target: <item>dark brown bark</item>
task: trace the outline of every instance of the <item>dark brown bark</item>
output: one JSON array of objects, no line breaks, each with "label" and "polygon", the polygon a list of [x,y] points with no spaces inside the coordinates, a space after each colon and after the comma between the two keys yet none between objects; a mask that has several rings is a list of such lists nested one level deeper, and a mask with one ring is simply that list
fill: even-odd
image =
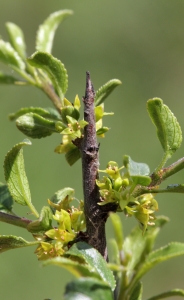
[{"label": "dark brown bark", "polygon": [[91,81],[89,71],[86,74],[86,88],[85,97],[83,98],[84,106],[84,119],[89,123],[84,129],[84,136],[81,143],[80,148],[82,160],[83,185],[84,199],[84,209],[86,220],[86,241],[92,246],[97,249],[106,260],[108,259],[107,252],[106,241],[105,228],[105,224],[110,210],[115,210],[115,205],[109,205],[101,206],[97,204],[100,202],[100,196],[98,187],[96,184],[96,180],[98,177],[99,160],[98,157],[99,146],[97,142],[96,133],[96,126],[94,110],[94,100],[95,94],[93,86]]}]

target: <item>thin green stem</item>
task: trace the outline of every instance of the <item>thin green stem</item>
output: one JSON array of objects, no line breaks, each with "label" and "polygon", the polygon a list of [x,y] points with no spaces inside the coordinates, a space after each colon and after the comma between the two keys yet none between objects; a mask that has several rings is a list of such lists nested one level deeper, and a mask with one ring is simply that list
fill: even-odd
[{"label": "thin green stem", "polygon": [[165,152],[161,162],[158,166],[154,172],[155,173],[157,174],[164,166],[165,165],[167,161],[170,156],[169,157],[168,152]]},{"label": "thin green stem", "polygon": [[152,297],[147,300],[157,300],[169,297],[178,296],[179,296],[183,297],[184,295],[184,290],[178,289],[173,289],[173,290],[162,293],[158,295]]},{"label": "thin green stem", "polygon": [[38,87],[41,87],[42,83],[42,82],[38,75],[37,69],[28,64],[27,63],[27,68],[26,66],[27,71],[31,74],[29,75],[32,75],[32,78],[33,76],[36,82]]},{"label": "thin green stem", "polygon": [[125,295],[126,295],[127,287],[128,284],[127,279],[127,274],[125,269],[122,273],[121,279],[119,285],[120,283],[120,290],[119,295],[117,300],[125,300],[127,299]]},{"label": "thin green stem", "polygon": [[21,70],[17,68],[14,68],[14,70],[30,84],[39,88],[43,90],[45,93],[51,100],[54,106],[55,106],[59,113],[61,112],[61,107],[63,106],[61,100],[55,92],[52,86],[48,82],[44,82],[40,80],[39,76],[34,71],[34,78],[28,74],[24,71]]},{"label": "thin green stem", "polygon": [[120,264],[123,269],[121,273],[121,278],[120,278],[118,283],[119,287],[119,293],[117,299],[118,300],[126,300],[126,297],[125,296],[128,285],[128,281],[127,270],[124,254],[123,250],[122,250],[118,252],[120,253],[119,254]]},{"label": "thin green stem", "polygon": [[137,279],[134,280],[135,276],[131,281],[127,287],[127,289],[126,289],[124,294],[124,298],[117,299],[120,300],[128,300],[130,295],[132,294],[133,290],[135,287],[137,283]]},{"label": "thin green stem", "polygon": [[[49,97],[53,104],[55,106],[59,113],[61,112],[61,107],[63,107],[63,100],[62,100],[64,96],[62,95],[61,94],[61,99],[55,92],[53,86],[43,79],[44,80],[40,80],[39,76],[37,75],[36,70],[31,70],[28,65],[28,70],[30,74],[26,73],[26,72],[15,67],[13,69],[30,84],[39,88],[43,90],[45,94]],[[44,76],[44,71],[42,75]],[[32,77],[33,75],[34,77],[34,78]]]},{"label": "thin green stem", "polygon": [[42,86],[39,86],[39,85],[29,74],[24,71],[17,68],[14,68],[15,71],[22,77],[30,84],[34,86],[40,87]]},{"label": "thin green stem", "polygon": [[47,82],[43,83],[42,82],[42,87],[41,87],[42,89],[47,95],[51,100],[54,106],[55,106],[59,113],[61,113],[61,109],[63,105],[62,106],[61,100],[55,92],[52,86],[53,85],[51,85]]}]

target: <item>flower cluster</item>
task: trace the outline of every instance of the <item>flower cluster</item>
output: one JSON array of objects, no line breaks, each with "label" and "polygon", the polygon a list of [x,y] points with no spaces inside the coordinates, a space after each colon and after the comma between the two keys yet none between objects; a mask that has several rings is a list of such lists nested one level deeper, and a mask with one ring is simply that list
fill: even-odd
[{"label": "flower cluster", "polygon": [[97,184],[100,190],[101,201],[98,205],[104,205],[108,203],[113,202],[118,205],[118,211],[123,211],[126,216],[134,216],[138,220],[141,227],[144,233],[148,225],[154,225],[153,219],[155,219],[154,212],[158,210],[158,203],[154,198],[152,194],[148,193],[135,198],[133,195],[133,192],[136,186],[135,182],[128,173],[129,172],[121,174],[120,170],[124,168],[124,166],[119,168],[117,163],[113,161],[110,161],[107,166],[106,170],[101,171],[99,172],[104,172],[109,175],[104,177],[100,180],[96,180],[96,184]]},{"label": "flower cluster", "polygon": [[153,222],[155,219],[155,217],[154,212],[158,210],[158,204],[151,193],[147,194],[145,194],[138,197],[136,199],[134,202],[129,202],[127,206],[125,207],[124,211],[127,217],[128,216],[132,216],[132,215],[138,220],[143,233],[146,231],[147,227],[147,225],[155,225],[155,223]]},{"label": "flower cluster", "polygon": [[[81,105],[78,95],[75,97],[74,104],[65,98],[64,101],[64,106],[61,110],[62,123],[61,121],[56,123],[56,130],[63,135],[61,144],[55,148],[55,152],[61,154],[66,154],[66,158],[69,164],[72,164],[80,158],[80,153],[78,149],[73,142],[75,139],[79,139],[83,137],[83,131],[84,127],[89,123],[83,120],[79,120],[80,114],[79,110]],[[103,103],[95,107],[96,132],[98,137],[104,137],[106,132],[110,129],[107,127],[103,127],[103,121],[102,123],[103,116],[109,115],[113,115],[113,113],[108,113],[104,112],[104,105]]]},{"label": "flower cluster", "polygon": [[60,207],[69,207],[69,201],[67,197],[59,204],[52,203],[49,199],[49,203],[53,208],[57,207],[58,210],[56,210],[54,216],[53,214],[53,219],[58,223],[58,227],[49,230],[45,232],[45,236],[51,241],[48,242],[44,241],[40,243],[35,252],[39,260],[43,260],[54,257],[58,256],[62,256],[68,249],[68,244],[73,241],[76,237],[77,233],[85,229],[85,222],[83,210],[83,202],[81,201],[79,209],[75,208],[73,206],[66,210]]}]

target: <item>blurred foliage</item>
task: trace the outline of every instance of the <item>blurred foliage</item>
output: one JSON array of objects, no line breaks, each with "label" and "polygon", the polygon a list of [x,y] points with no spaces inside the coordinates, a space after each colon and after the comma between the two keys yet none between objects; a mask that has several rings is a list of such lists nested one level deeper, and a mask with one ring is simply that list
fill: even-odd
[{"label": "blurred foliage", "polygon": [[[117,118],[115,123],[113,117],[108,118],[107,125],[113,129],[107,133],[105,140],[101,140],[100,156],[101,160],[101,169],[105,168],[107,160],[115,160],[122,166],[121,156],[128,154],[138,161],[145,161],[152,169],[160,160],[162,150],[156,137],[154,128],[149,120],[146,110],[146,101],[151,98],[157,96],[163,99],[177,117],[182,129],[184,128],[182,100],[184,96],[183,80],[184,48],[183,20],[184,4],[183,0],[175,0],[135,1],[131,0],[119,1],[104,0],[91,2],[79,0],[61,1],[37,1],[33,0],[29,3],[21,0],[15,0],[12,7],[12,0],[1,0],[0,9],[1,9],[0,32],[3,38],[7,39],[4,24],[8,21],[13,22],[23,28],[30,55],[34,52],[35,34],[39,24],[52,12],[66,8],[74,10],[74,15],[59,28],[56,35],[53,51],[53,55],[63,61],[68,71],[70,84],[67,99],[73,99],[77,92],[80,98],[84,95],[86,70],[90,71],[94,87],[98,87],[111,78],[119,78],[124,84],[115,91],[106,104],[106,110],[115,112]],[[3,299],[42,299],[52,297],[59,300],[58,293],[58,284],[61,296],[65,283],[71,278],[69,274],[53,267],[40,268],[31,248],[4,253],[0,258],[1,264],[1,295]],[[30,181],[33,200],[40,209],[55,191],[68,185],[68,176],[72,177],[73,187],[78,191],[78,195],[82,198],[81,173],[79,162],[70,169],[62,156],[56,155],[53,151],[53,145],[58,144],[58,136],[52,136],[49,140],[43,140],[40,148],[40,141],[34,140],[32,149],[25,151],[26,171]],[[0,86],[1,110],[1,144],[0,155],[2,166],[5,153],[15,144],[24,137],[7,118],[8,114],[28,105],[48,106],[50,102],[40,91],[30,87],[14,87]],[[159,238],[159,244],[163,245],[171,240],[183,241],[183,195],[160,195],[156,198],[159,202],[159,213],[167,215],[171,220]],[[162,270],[156,268],[145,280],[147,288],[144,292],[145,297],[151,296],[153,290],[157,293],[178,286],[183,287],[183,258],[178,258],[163,266]],[[6,234],[24,235],[25,239],[30,237],[20,229],[1,224],[1,233]],[[126,234],[133,227],[134,220],[123,220]],[[183,172],[174,177],[176,183],[183,183]],[[172,161],[182,156],[183,144]],[[18,214],[25,215],[25,208],[21,209]],[[121,138],[113,133],[121,131]],[[7,279],[12,288],[7,290]],[[4,179],[2,167],[0,179]],[[159,285],[154,279],[159,277]],[[106,231],[111,232],[109,224]],[[173,200],[177,208],[173,209]],[[177,271],[177,276],[172,275]]]}]

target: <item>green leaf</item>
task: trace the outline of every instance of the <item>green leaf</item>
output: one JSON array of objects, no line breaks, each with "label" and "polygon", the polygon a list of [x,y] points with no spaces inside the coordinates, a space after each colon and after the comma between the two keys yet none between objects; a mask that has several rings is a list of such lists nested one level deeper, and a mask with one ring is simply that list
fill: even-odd
[{"label": "green leaf", "polygon": [[108,286],[100,281],[96,279],[92,278],[80,278],[78,279],[73,281],[66,285],[65,293],[64,296],[64,300],[92,300],[113,300],[112,292]]},{"label": "green leaf", "polygon": [[142,300],[142,298],[143,286],[141,282],[139,281],[135,287],[132,293],[133,294],[131,294],[129,299],[132,300]]},{"label": "green leaf", "polygon": [[109,81],[97,90],[95,97],[95,106],[97,106],[104,102],[106,98],[110,95],[113,90],[122,83],[120,80],[116,79],[113,79]]},{"label": "green leaf", "polygon": [[80,116],[80,114],[78,110],[73,106],[66,106],[62,108],[61,111],[61,116],[64,123],[68,124],[67,116],[69,116],[75,119],[76,120],[78,120]]},{"label": "green leaf", "polygon": [[13,199],[8,189],[7,185],[0,182],[0,211],[8,213],[11,213],[13,205]]},{"label": "green leaf", "polygon": [[52,225],[52,215],[50,207],[44,206],[41,211],[39,219],[32,222],[28,224],[27,229],[29,232],[34,233],[42,233],[48,230],[53,228]]},{"label": "green leaf", "polygon": [[110,219],[112,223],[115,234],[115,238],[118,246],[119,251],[122,250],[123,242],[123,230],[121,220],[119,216],[119,215],[116,214],[118,213],[110,213]]},{"label": "green leaf", "polygon": [[76,147],[74,147],[68,151],[65,155],[66,160],[71,167],[77,160],[81,158],[81,155],[79,149]]},{"label": "green leaf", "polygon": [[182,289],[172,289],[174,290],[167,291],[163,293],[159,294],[148,299],[149,300],[157,300],[161,299],[175,296],[179,296],[184,297],[184,290]]},{"label": "green leaf", "polygon": [[109,128],[107,127],[102,127],[98,129],[96,133],[98,136],[102,135],[108,131],[109,131]]},{"label": "green leaf", "polygon": [[126,155],[125,155],[123,159],[123,163],[126,168],[127,168],[129,176],[130,176],[136,185],[148,186],[151,182],[151,178],[148,176],[150,172],[149,166],[147,164],[143,163],[138,163],[133,161],[130,156]]},{"label": "green leaf", "polygon": [[16,112],[9,115],[9,119],[13,121],[19,117],[28,113],[35,113],[43,117],[53,120],[61,120],[61,117],[59,113],[53,108],[49,108],[31,107],[25,107],[27,108],[22,108]]},{"label": "green leaf", "polygon": [[160,263],[169,259],[183,255],[184,255],[184,243],[181,243],[173,242],[163,247],[151,252],[147,257],[145,261],[141,266],[141,267],[138,271],[135,276],[135,281],[139,280],[142,276],[155,266]]},{"label": "green leaf", "polygon": [[41,52],[40,51],[36,52],[30,57],[26,60],[33,66],[39,68],[45,71],[49,77],[57,93],[61,99],[63,99],[68,87],[68,77],[67,72],[63,64],[58,59],[54,58],[51,54],[45,52]]},{"label": "green leaf", "polygon": [[6,28],[9,36],[10,42],[12,46],[17,52],[21,58],[25,59],[26,57],[26,47],[23,33],[20,27],[19,28],[16,24],[8,22],[7,24],[6,22]]},{"label": "green leaf", "polygon": [[36,245],[40,242],[37,241],[31,242],[27,242],[27,241],[20,237],[18,237],[11,235],[0,235],[0,253],[1,253],[8,250],[13,249],[24,247]]},{"label": "green leaf", "polygon": [[2,40],[0,40],[0,61],[16,70],[18,69],[23,70],[25,69],[25,65],[23,61],[16,51],[13,48],[10,43],[6,42],[5,42]]},{"label": "green leaf", "polygon": [[158,98],[154,98],[147,101],[147,109],[150,117],[154,125],[156,126],[157,130],[157,135],[159,139],[166,156],[166,160],[171,157],[176,150],[180,147],[182,140],[182,132],[179,124],[176,118],[169,108],[165,105],[164,105],[162,100]]},{"label": "green leaf", "polygon": [[7,154],[5,158],[4,165],[4,169],[5,177],[11,195],[15,201],[16,202],[21,205],[28,206],[35,215],[37,217],[39,217],[39,215],[34,207],[31,202],[31,197],[28,180],[25,171],[23,154],[23,150],[22,147],[26,145],[31,145],[30,141],[26,139],[22,142],[14,146]]},{"label": "green leaf", "polygon": [[138,163],[132,160],[130,156],[126,155],[125,155],[123,159],[123,163],[127,169],[130,176],[135,175],[149,175],[150,171],[149,166],[147,164],[143,163]]},{"label": "green leaf", "polygon": [[145,232],[144,237],[139,227],[135,227],[131,232],[129,236],[127,236],[124,242],[123,249],[123,250],[125,254],[125,260],[127,257],[128,261],[127,267],[128,269],[128,275],[131,279],[132,274],[140,267],[138,266],[142,266],[142,260],[144,260],[146,255],[148,255],[152,249],[154,244],[154,242],[160,230],[163,226],[165,224],[168,222],[168,218],[161,216],[155,220],[155,226],[151,227]]},{"label": "green leaf", "polygon": [[102,118],[104,115],[104,105],[99,105],[101,106],[96,106],[95,109],[95,121],[98,122],[101,118],[102,120]]},{"label": "green leaf", "polygon": [[119,267],[120,263],[120,259],[119,250],[117,243],[115,239],[110,239],[108,242],[108,243],[110,246],[110,260],[111,264],[110,262],[111,265],[114,264]]},{"label": "green leaf", "polygon": [[61,257],[56,257],[56,258],[45,260],[47,261],[43,262],[43,266],[51,265],[55,265],[66,269],[78,278],[83,277],[91,277],[91,276],[99,279],[99,275],[95,272],[94,267],[93,270],[90,266],[82,264],[81,262],[74,261],[69,258]]},{"label": "green leaf", "polygon": [[[19,130],[23,133],[29,137],[34,138],[42,138],[48,136],[49,136],[54,132],[58,132],[56,129],[56,122],[51,120],[49,120],[35,113],[28,113],[19,117],[16,121],[16,125]],[[60,121],[60,125],[64,128],[64,124]]]},{"label": "green leaf", "polygon": [[60,113],[53,107],[48,107],[43,109],[46,111],[47,111],[48,115],[47,114],[47,118],[55,120],[62,120],[61,117]]},{"label": "green leaf", "polygon": [[151,178],[148,176],[144,176],[138,175],[140,176],[131,176],[131,178],[136,185],[148,186],[151,182]]},{"label": "green leaf", "polygon": [[[14,84],[22,82],[18,79],[10,75],[2,73],[1,71],[0,74],[0,84]],[[23,80],[22,83],[24,83]]]},{"label": "green leaf", "polygon": [[[51,202],[55,204],[56,207],[58,204],[58,208],[61,209],[68,211],[70,208],[70,203],[74,198],[74,189],[70,188],[71,187],[67,187],[58,191],[50,198]],[[53,213],[55,213],[56,209],[52,206],[49,207],[52,209]]]},{"label": "green leaf", "polygon": [[51,53],[55,32],[57,28],[61,21],[62,21],[67,17],[73,14],[73,11],[71,10],[61,10],[51,14],[44,22],[41,26],[40,24],[37,34],[36,43],[36,50],[41,51],[43,51]]},{"label": "green leaf", "polygon": [[97,274],[101,277],[103,281],[107,283],[111,288],[113,291],[115,288],[115,282],[114,277],[112,271],[108,268],[107,264],[104,259],[96,249],[92,248],[92,246],[88,245],[89,244],[82,242],[80,242],[73,245],[66,254],[69,255],[75,256],[81,258],[85,260],[87,264],[91,266],[91,268],[94,268]]}]

